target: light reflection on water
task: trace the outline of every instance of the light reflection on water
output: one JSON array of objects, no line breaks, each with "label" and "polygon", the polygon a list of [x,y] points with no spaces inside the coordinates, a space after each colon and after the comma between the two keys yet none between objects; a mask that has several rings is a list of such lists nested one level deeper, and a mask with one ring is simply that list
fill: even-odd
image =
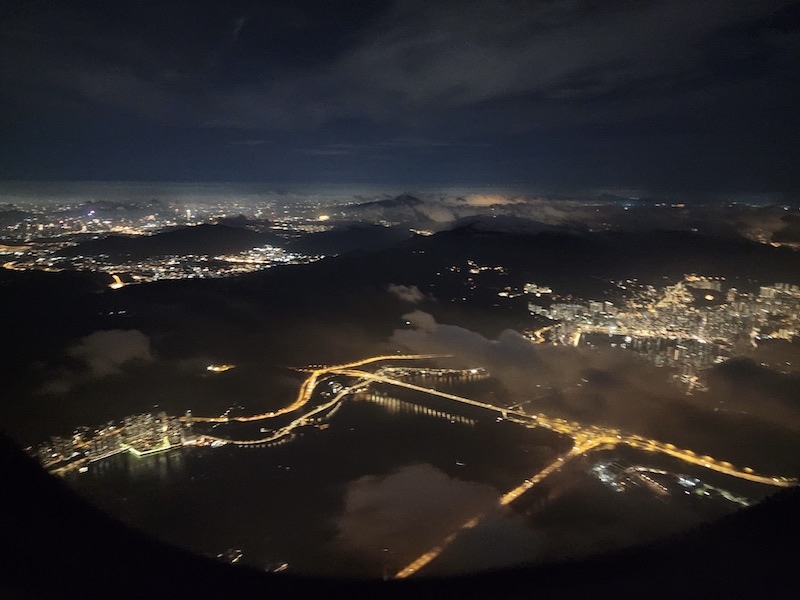
[{"label": "light reflection on water", "polygon": [[[233,547],[244,552],[240,563],[258,567],[289,562],[291,571],[308,574],[369,577],[381,577],[385,568],[383,553],[356,552],[343,545],[338,528],[348,490],[379,487],[394,475],[414,465],[429,465],[440,475],[439,480],[465,490],[476,486],[502,493],[539,470],[569,445],[568,441],[544,429],[528,430],[505,423],[467,419],[390,398],[375,398],[344,404],[325,430],[309,428],[289,444],[264,448],[233,447],[209,448],[187,447],[145,457],[122,454],[91,464],[87,473],[69,473],[66,480],[83,495],[115,517],[158,538],[208,556],[216,556]],[[572,472],[555,476],[519,508],[523,511],[512,521],[495,523],[493,531],[510,531],[509,527],[537,528],[536,517],[553,499],[591,489],[594,498],[603,491],[584,484],[589,477],[576,468]],[[476,569],[475,562],[462,558],[470,546],[468,537],[461,552],[457,548],[436,567],[456,570],[462,561]],[[533,546],[515,534],[521,552],[530,552]],[[536,560],[536,555],[509,555],[509,561]],[[413,556],[391,556],[397,567]],[[531,508],[539,495],[545,505],[535,510]],[[391,535],[383,546],[392,546]]]}]

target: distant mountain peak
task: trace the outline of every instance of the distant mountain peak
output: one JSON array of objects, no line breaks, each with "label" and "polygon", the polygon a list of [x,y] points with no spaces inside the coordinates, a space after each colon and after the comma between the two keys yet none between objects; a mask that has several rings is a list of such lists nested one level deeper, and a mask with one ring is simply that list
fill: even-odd
[{"label": "distant mountain peak", "polygon": [[424,201],[407,193],[404,193],[394,198],[374,201],[359,204],[360,207],[378,207],[387,208],[414,207],[424,204]]},{"label": "distant mountain peak", "polygon": [[424,201],[408,193],[404,193],[394,198],[394,202],[400,204],[419,205],[424,203]]}]

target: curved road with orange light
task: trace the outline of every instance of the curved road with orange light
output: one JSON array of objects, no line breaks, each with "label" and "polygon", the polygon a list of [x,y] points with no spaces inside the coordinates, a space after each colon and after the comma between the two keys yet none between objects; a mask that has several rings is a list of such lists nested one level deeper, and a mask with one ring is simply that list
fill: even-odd
[{"label": "curved road with orange light", "polygon": [[[699,454],[687,449],[679,449],[675,445],[610,428],[582,424],[540,414],[533,415],[497,406],[365,371],[357,368],[371,363],[389,360],[413,360],[438,358],[443,355],[384,355],[338,365],[313,368],[303,382],[293,403],[277,411],[244,417],[192,417],[191,421],[220,423],[233,422],[249,422],[276,417],[302,408],[309,402],[321,377],[326,374],[344,375],[355,378],[356,382],[341,390],[329,401],[316,407],[265,438],[238,441],[207,435],[204,438],[242,445],[251,445],[271,442],[287,435],[296,427],[307,424],[311,417],[334,406],[356,390],[365,382],[374,382],[397,386],[492,411],[528,427],[544,427],[571,437],[575,443],[572,448],[520,485],[502,495],[498,502],[498,507],[507,506],[548,476],[557,471],[572,459],[597,449],[624,445],[650,452],[662,453],[692,464],[745,480],[778,487],[794,487],[799,481],[793,478],[759,475],[749,467],[737,468],[730,463]],[[474,528],[485,515],[477,515],[462,525],[460,529],[452,533],[439,545],[420,556],[398,572],[394,578],[404,578],[414,574],[433,560],[464,530]]]}]

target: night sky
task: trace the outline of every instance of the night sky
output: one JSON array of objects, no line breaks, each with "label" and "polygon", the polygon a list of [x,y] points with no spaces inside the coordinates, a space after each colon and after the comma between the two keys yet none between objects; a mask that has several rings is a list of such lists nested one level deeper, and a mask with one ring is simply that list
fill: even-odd
[{"label": "night sky", "polygon": [[800,191],[800,3],[780,0],[482,1],[221,1],[40,1],[6,0],[0,9],[0,180],[87,180],[419,184],[486,184],[543,187],[602,186],[661,190]]}]

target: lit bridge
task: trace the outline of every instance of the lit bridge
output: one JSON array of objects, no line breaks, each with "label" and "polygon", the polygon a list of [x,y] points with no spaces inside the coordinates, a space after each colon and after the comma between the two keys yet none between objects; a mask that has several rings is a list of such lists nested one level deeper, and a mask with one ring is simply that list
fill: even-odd
[{"label": "lit bridge", "polygon": [[[516,487],[502,495],[497,503],[499,507],[509,505],[548,476],[562,468],[569,460],[592,451],[623,445],[649,452],[655,452],[671,456],[688,463],[752,482],[779,487],[794,487],[799,481],[793,478],[760,475],[748,467],[738,468],[729,463],[663,442],[638,435],[625,433],[617,429],[577,423],[540,414],[534,415],[490,404],[358,369],[362,366],[376,362],[390,360],[411,360],[437,358],[442,355],[388,355],[369,358],[341,365],[314,368],[306,371],[311,373],[302,384],[295,402],[277,411],[245,417],[191,417],[191,421],[220,423],[235,422],[249,422],[271,418],[297,410],[308,404],[322,376],[326,374],[342,375],[355,378],[355,382],[343,388],[328,401],[316,407],[264,438],[249,440],[233,440],[207,435],[203,438],[245,446],[269,443],[289,435],[295,427],[307,424],[317,415],[328,410],[333,411],[345,397],[360,390],[366,383],[373,382],[396,386],[447,399],[452,401],[486,410],[528,427],[544,427],[574,439],[572,448]],[[462,525],[460,529],[450,535],[439,545],[417,558],[396,574],[395,578],[404,578],[414,574],[433,560],[463,531],[475,527],[484,517],[479,514]]]},{"label": "lit bridge", "polygon": [[417,360],[443,357],[440,355],[419,354],[421,355],[389,355],[373,357],[345,364],[321,367],[309,370],[305,369],[297,369],[311,373],[302,383],[296,399],[293,403],[276,411],[247,416],[228,417],[224,416],[216,417],[180,417],[181,421],[222,423],[235,422],[252,422],[272,418],[298,410],[307,404],[310,400],[321,376],[328,373],[338,373],[345,370],[376,362],[391,360]]}]

